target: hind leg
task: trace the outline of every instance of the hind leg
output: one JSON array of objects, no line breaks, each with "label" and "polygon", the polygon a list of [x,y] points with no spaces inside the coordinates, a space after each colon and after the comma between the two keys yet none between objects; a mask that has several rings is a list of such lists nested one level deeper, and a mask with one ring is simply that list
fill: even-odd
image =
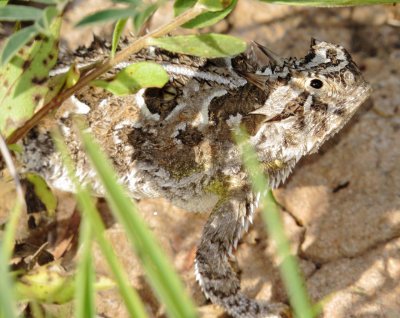
[{"label": "hind leg", "polygon": [[212,212],[204,228],[201,240],[196,257],[196,276],[205,294],[212,302],[221,306],[233,317],[255,318],[276,317],[289,317],[288,308],[284,305],[258,301],[249,298],[240,291],[240,282],[229,261],[229,256],[244,232],[252,216],[252,204],[245,197],[243,200],[233,198],[218,203]]}]

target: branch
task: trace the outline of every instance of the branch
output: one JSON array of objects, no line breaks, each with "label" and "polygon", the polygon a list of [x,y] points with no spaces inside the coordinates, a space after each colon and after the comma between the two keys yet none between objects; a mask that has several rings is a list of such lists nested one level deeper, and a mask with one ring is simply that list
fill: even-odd
[{"label": "branch", "polygon": [[87,85],[93,80],[105,73],[121,62],[127,59],[131,55],[139,51],[143,48],[147,46],[147,40],[150,38],[160,37],[166,35],[180,26],[191,20],[202,13],[207,11],[206,7],[201,5],[195,5],[194,7],[186,11],[167,24],[140,38],[135,41],[129,46],[120,52],[112,59],[108,58],[94,70],[80,78],[74,86],[67,89],[55,97],[38,111],[21,127],[15,130],[7,139],[7,144],[12,144],[18,141],[44,117],[51,111],[57,108],[66,100]]}]

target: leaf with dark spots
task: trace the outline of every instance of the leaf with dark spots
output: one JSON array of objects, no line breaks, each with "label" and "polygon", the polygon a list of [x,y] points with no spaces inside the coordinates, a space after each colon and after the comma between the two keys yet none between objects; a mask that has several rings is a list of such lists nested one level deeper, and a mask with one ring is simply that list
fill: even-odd
[{"label": "leaf with dark spots", "polygon": [[36,85],[41,85],[47,81],[47,77],[44,77],[40,78],[35,76],[35,77],[32,78],[32,83]]},{"label": "leaf with dark spots", "polygon": [[22,68],[23,70],[27,70],[30,66],[32,62],[31,60],[27,60],[23,62]]},{"label": "leaf with dark spots", "polygon": [[[32,38],[33,38],[38,31],[34,25],[27,27],[20,30],[11,35],[5,42],[2,48],[0,56],[0,65],[6,65],[12,58],[17,52],[19,52],[21,47],[25,46],[31,46],[33,42]],[[24,51],[21,55],[25,55]]]},{"label": "leaf with dark spots", "polygon": [[[51,68],[55,65],[58,54],[58,48],[54,45],[58,40],[61,18],[55,18],[49,29],[49,34],[37,36],[30,41],[30,45],[16,51],[18,53],[11,59],[9,63],[0,66],[0,77],[7,85],[0,85],[0,131],[6,138],[16,129],[32,116],[36,109],[49,100],[49,95],[54,96],[63,84],[56,83],[52,83],[52,92],[49,88],[50,85],[44,85],[48,79],[48,74]],[[62,83],[62,78],[58,77],[55,79]]]}]

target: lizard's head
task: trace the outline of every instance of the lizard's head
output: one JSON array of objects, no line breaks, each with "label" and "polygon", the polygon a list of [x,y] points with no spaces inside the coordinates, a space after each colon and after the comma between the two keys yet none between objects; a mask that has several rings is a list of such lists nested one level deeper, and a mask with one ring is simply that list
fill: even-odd
[{"label": "lizard's head", "polygon": [[[260,50],[267,56],[271,62],[256,73],[249,81],[266,90],[268,96],[263,106],[250,113],[264,116],[263,122],[253,139],[261,157],[266,163],[270,160],[293,164],[304,155],[317,151],[321,144],[331,136],[340,130],[369,95],[370,87],[363,78],[360,71],[344,48],[338,45],[312,40],[309,53],[302,59],[281,59],[264,47],[259,46]],[[286,178],[283,174],[281,179]]]}]

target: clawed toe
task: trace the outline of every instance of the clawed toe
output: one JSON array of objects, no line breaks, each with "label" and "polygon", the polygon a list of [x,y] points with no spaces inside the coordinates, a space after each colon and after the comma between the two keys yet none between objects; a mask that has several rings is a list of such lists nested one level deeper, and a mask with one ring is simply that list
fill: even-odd
[{"label": "clawed toe", "polygon": [[264,312],[259,315],[260,318],[291,318],[293,317],[292,312],[289,306],[285,304],[281,303],[276,303],[270,304],[272,303],[268,303],[264,306]]}]

